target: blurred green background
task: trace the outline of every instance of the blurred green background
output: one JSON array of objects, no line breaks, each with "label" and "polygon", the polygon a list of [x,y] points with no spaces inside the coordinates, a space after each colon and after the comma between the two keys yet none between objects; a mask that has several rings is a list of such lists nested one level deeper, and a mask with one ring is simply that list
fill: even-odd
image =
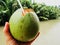
[{"label": "blurred green background", "polygon": [[[40,3],[38,4],[33,1],[33,4],[31,0],[20,0],[23,7],[26,8],[32,8],[36,13],[39,18],[40,21],[50,20],[53,19],[57,19],[60,15],[60,6],[56,7],[58,6],[48,6],[44,3]],[[19,8],[20,8],[19,5],[16,0],[0,0],[0,25],[4,25],[7,20],[8,22],[10,18],[13,13]]]},{"label": "blurred green background", "polygon": [[[60,14],[60,4],[59,6],[53,5],[55,6],[51,5],[53,6],[47,5],[44,3],[36,3],[34,0],[33,2],[30,0],[21,0],[21,3],[24,8],[32,8],[36,13],[39,18],[40,22],[40,36],[31,44],[34,45],[60,45],[60,18],[59,20]],[[12,14],[19,8],[20,8],[19,5],[16,0],[0,0],[0,40],[0,45],[6,45],[6,39],[4,35],[3,30],[4,26],[1,26],[2,25],[4,25],[7,20],[9,23],[9,20]],[[49,2],[48,2],[49,4],[51,3]],[[43,0],[41,0],[41,1],[42,1]],[[38,0],[38,2],[39,2],[39,1]],[[54,20],[53,21],[53,19],[54,19]]]}]

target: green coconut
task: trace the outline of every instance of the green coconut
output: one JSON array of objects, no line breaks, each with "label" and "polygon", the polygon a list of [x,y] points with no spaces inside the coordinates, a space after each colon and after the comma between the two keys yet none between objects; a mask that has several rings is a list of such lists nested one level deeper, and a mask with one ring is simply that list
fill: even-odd
[{"label": "green coconut", "polygon": [[15,11],[11,17],[9,21],[10,26],[10,30],[11,34],[16,40],[24,42],[30,41],[34,39],[34,38],[37,34],[39,30],[39,20],[37,16],[34,12],[30,12],[26,13],[23,17],[22,12],[22,11],[23,10],[19,9]]}]

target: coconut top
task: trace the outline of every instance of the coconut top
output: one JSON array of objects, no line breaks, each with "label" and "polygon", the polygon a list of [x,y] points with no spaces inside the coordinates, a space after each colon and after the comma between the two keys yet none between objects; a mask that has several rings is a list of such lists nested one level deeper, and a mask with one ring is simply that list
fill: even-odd
[{"label": "coconut top", "polygon": [[26,13],[30,12],[33,12],[33,10],[31,9],[26,8],[24,9],[24,13],[22,12],[23,17]]}]

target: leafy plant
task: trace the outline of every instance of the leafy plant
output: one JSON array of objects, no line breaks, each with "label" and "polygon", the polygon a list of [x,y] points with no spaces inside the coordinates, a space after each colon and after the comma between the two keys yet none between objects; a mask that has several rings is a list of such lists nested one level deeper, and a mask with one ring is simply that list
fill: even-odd
[{"label": "leafy plant", "polygon": [[[39,17],[40,21],[47,20],[55,19],[59,17],[60,15],[60,7],[59,9],[56,5],[55,7],[53,6],[46,6],[45,4],[41,4],[33,3],[32,5],[31,0],[20,0],[23,7],[24,9],[25,7],[33,9],[37,15]],[[17,4],[17,0],[0,0],[0,25],[4,24],[2,25],[4,25],[6,21],[9,21],[11,15],[19,8],[20,8],[18,2]]]},{"label": "leafy plant", "polygon": [[46,6],[45,4],[41,4],[33,3],[31,6],[33,10],[34,8],[34,10],[38,16],[41,21],[43,20],[47,20],[54,19],[58,18],[60,14],[60,10],[57,6],[53,7],[55,6]]},{"label": "leafy plant", "polygon": [[[4,25],[6,21],[9,21],[10,17],[12,14],[16,9],[16,7],[18,7],[18,5],[13,6],[15,2],[15,0],[0,0],[0,25]],[[19,8],[17,8],[17,9],[18,9]]]},{"label": "leafy plant", "polygon": [[5,2],[1,0],[0,1],[0,25],[5,23],[5,21],[9,21],[8,20],[9,14],[8,16],[9,12],[9,9],[7,7]]}]

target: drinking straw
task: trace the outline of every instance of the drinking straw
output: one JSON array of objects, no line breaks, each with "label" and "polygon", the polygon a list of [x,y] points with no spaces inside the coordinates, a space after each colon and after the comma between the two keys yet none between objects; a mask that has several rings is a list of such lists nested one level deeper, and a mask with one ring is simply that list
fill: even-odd
[{"label": "drinking straw", "polygon": [[18,0],[17,1],[23,12],[24,14],[24,10],[22,6],[20,1]]}]

